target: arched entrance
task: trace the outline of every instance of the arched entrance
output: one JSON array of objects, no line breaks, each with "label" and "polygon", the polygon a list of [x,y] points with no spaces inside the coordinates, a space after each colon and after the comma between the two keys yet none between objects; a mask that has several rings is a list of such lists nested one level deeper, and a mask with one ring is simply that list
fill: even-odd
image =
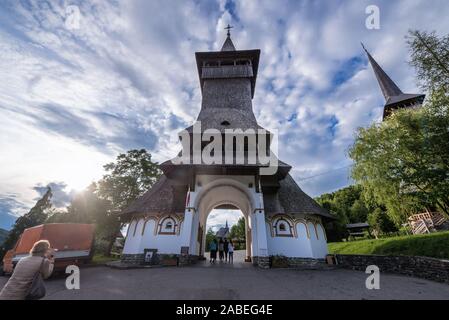
[{"label": "arched entrance", "polygon": [[252,215],[256,207],[254,205],[254,197],[240,181],[233,179],[222,178],[211,181],[201,187],[195,199],[194,204],[196,211],[192,223],[192,237],[191,246],[199,256],[205,256],[206,242],[206,223],[209,216],[213,209],[237,209],[241,211],[245,220],[246,261],[250,261],[256,246],[253,242],[255,231]]},{"label": "arched entrance", "polygon": [[208,249],[213,239],[220,240],[220,238],[225,239],[232,242],[234,250],[233,261],[234,263],[245,262],[245,261],[249,262],[250,250],[246,251],[248,246],[246,241],[247,237],[247,222],[241,210],[233,206],[227,205],[214,208],[208,215],[205,228],[206,232],[204,249],[206,258],[210,258],[210,253]]}]

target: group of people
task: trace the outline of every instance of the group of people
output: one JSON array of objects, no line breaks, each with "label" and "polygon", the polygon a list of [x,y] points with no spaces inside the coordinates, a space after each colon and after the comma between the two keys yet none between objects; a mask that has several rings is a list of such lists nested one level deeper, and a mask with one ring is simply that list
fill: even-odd
[{"label": "group of people", "polygon": [[233,263],[233,259],[234,247],[232,241],[230,240],[224,239],[226,240],[220,239],[218,242],[215,238],[209,245],[210,255],[210,263],[215,263],[217,258],[217,250],[219,254],[219,259],[221,263],[224,259],[225,262]]}]

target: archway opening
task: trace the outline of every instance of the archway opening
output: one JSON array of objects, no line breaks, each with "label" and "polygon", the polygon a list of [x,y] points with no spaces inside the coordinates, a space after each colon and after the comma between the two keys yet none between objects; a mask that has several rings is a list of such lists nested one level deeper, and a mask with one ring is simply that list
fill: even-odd
[{"label": "archway opening", "polygon": [[[194,202],[194,206],[197,211],[193,218],[192,241],[192,246],[199,257],[209,258],[209,253],[206,254],[206,249],[210,249],[206,245],[206,236],[209,226],[207,225],[211,213],[214,212],[213,217],[224,219],[220,223],[225,226],[226,220],[225,210],[236,210],[239,212],[236,216],[240,217],[243,215],[245,223],[245,260],[251,261],[253,249],[253,242],[252,242],[254,230],[251,215],[255,207],[254,202],[254,197],[243,182],[233,179],[228,178],[212,179],[208,180],[204,178],[202,182],[202,187]],[[209,221],[213,221],[212,217]]]},{"label": "archway opening", "polygon": [[229,244],[232,243],[233,251],[233,263],[242,263],[248,260],[248,256],[250,256],[247,246],[247,233],[248,223],[245,216],[241,210],[235,206],[231,205],[220,205],[211,210],[206,219],[205,250],[205,256],[207,261],[210,261],[212,256],[210,248],[214,239],[217,241],[218,249],[222,249],[223,253],[217,252],[216,262],[229,263],[231,260],[227,249],[229,249]]}]

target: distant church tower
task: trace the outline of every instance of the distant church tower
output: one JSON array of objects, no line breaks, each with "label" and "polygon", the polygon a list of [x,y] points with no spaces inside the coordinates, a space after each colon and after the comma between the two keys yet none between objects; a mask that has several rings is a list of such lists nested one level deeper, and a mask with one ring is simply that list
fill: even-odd
[{"label": "distant church tower", "polygon": [[410,108],[414,108],[421,107],[425,98],[425,94],[404,94],[399,88],[393,81],[379,65],[368,51],[362,43],[363,48],[367,54],[370,63],[372,67],[386,101],[384,108],[383,117],[383,121],[393,112],[398,109]]},{"label": "distant church tower", "polygon": [[[130,222],[122,258],[126,262],[141,262],[150,250],[157,250],[157,255],[176,254],[190,260],[203,259],[206,251],[206,223],[212,209],[239,209],[245,218],[246,260],[264,268],[269,266],[269,256],[282,255],[290,258],[291,263],[304,263],[324,259],[327,253],[326,233],[323,224],[334,218],[301,190],[289,173],[291,166],[277,159],[271,149],[271,133],[258,131],[263,128],[259,125],[253,112],[252,100],[255,93],[260,54],[260,50],[236,50],[228,27],[227,37],[220,51],[195,53],[197,67],[202,97],[201,110],[195,123],[179,134],[183,146],[182,154],[188,155],[188,162],[178,163],[177,158],[162,163],[161,168],[164,174],[152,188],[128,207],[122,214],[123,221]],[[231,147],[230,162],[206,163],[202,158],[195,162],[195,156],[202,153],[212,140],[202,141],[206,129],[214,129],[218,137],[223,137],[218,149],[213,149],[215,155],[222,148],[223,154]],[[263,161],[249,161],[250,147],[257,143],[256,153],[274,157],[277,161],[273,174],[262,173],[269,165]],[[243,139],[243,143],[236,144],[238,136]],[[233,130],[241,130],[239,134],[229,132]],[[186,147],[184,141],[194,141]],[[228,136],[233,137],[228,145]],[[195,143],[195,138],[200,138],[199,143]]]}]

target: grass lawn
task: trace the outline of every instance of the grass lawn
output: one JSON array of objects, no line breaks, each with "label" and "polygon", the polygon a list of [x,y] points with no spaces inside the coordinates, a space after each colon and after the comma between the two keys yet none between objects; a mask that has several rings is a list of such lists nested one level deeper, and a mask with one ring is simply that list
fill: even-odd
[{"label": "grass lawn", "polygon": [[440,232],[431,234],[395,237],[375,240],[366,240],[346,242],[332,243],[328,243],[329,253],[338,254],[367,254],[390,255],[398,255],[421,256],[449,259],[449,232]]}]

